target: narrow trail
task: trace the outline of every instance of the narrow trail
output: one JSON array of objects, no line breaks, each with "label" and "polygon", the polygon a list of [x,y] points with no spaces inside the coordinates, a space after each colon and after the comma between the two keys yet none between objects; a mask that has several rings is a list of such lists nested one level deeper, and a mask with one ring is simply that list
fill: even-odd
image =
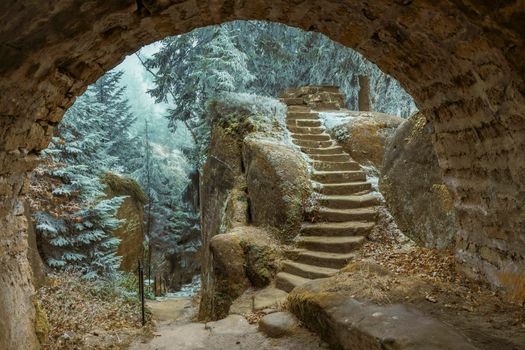
[{"label": "narrow trail", "polygon": [[327,345],[321,342],[318,337],[303,329],[299,329],[292,335],[276,339],[269,338],[257,330],[257,325],[252,325],[241,315],[231,315],[220,321],[204,323],[192,321],[196,308],[190,298],[169,298],[161,301],[151,301],[147,303],[157,324],[157,329],[152,339],[146,339],[138,340],[130,346],[129,350],[196,350],[203,349],[220,350],[231,349],[262,350],[266,349],[289,350],[311,350],[328,349]]}]

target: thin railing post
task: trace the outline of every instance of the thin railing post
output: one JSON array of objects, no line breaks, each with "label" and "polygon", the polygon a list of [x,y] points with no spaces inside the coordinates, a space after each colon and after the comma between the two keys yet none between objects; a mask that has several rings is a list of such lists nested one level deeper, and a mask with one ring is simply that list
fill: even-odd
[{"label": "thin railing post", "polygon": [[141,302],[141,314],[142,324],[144,327],[145,323],[145,308],[144,287],[144,270],[140,260],[138,262],[139,291],[139,295]]},{"label": "thin railing post", "polygon": [[157,277],[155,274],[154,278],[153,289],[153,294],[156,298],[157,294]]}]

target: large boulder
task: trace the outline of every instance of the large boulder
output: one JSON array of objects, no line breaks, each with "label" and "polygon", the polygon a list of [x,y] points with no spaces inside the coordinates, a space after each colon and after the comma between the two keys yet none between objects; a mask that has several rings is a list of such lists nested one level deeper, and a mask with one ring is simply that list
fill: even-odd
[{"label": "large boulder", "polygon": [[278,312],[269,314],[265,316],[260,320],[259,325],[259,330],[266,334],[268,336],[272,338],[278,338],[287,335],[292,334],[299,326],[298,320],[294,315],[289,312],[283,311],[285,312]]},{"label": "large boulder", "polygon": [[209,319],[220,319],[227,316],[231,305],[236,298],[240,296],[249,285],[249,282],[244,271],[244,252],[239,237],[234,234],[221,234],[214,236],[211,240],[210,247],[213,257],[214,293],[211,297],[213,301],[211,302],[212,308],[209,312]]},{"label": "large boulder", "polygon": [[371,166],[376,169],[380,169],[383,161],[385,151],[385,147],[394,134],[396,130],[405,120],[399,117],[377,112],[361,111],[343,112],[333,116],[328,113],[322,113],[321,117],[325,119],[325,125],[330,133],[350,156],[356,161],[362,165]]},{"label": "large boulder", "polygon": [[387,147],[382,167],[380,182],[380,191],[384,195],[387,205],[395,219],[398,226],[404,233],[418,243],[427,247],[445,248],[453,244],[456,234],[459,229],[455,214],[452,196],[442,178],[442,173],[431,140],[432,129],[422,113],[417,113],[400,126]]},{"label": "large boulder", "polygon": [[144,205],[147,200],[146,195],[138,183],[133,178],[120,176],[110,173],[106,173],[102,178],[103,183],[107,185],[105,191],[108,197],[126,196],[117,213],[117,218],[125,221],[122,225],[112,233],[121,240],[116,254],[122,257],[120,269],[124,271],[134,272],[136,268],[137,260],[141,258],[145,231],[144,226]]},{"label": "large boulder", "polygon": [[252,226],[238,226],[224,234],[219,234],[211,238],[210,245],[213,261],[213,295],[208,296],[211,300],[210,304],[212,308],[207,310],[209,319],[220,319],[227,315],[232,304],[250,285],[261,287],[268,285],[278,271],[282,253],[272,236],[263,229]]},{"label": "large boulder", "polygon": [[303,217],[303,208],[311,192],[307,163],[298,150],[288,143],[257,137],[247,137],[243,144],[243,156],[246,174],[247,189],[249,200],[250,218],[255,225],[269,227],[282,241],[290,241],[298,234]]}]

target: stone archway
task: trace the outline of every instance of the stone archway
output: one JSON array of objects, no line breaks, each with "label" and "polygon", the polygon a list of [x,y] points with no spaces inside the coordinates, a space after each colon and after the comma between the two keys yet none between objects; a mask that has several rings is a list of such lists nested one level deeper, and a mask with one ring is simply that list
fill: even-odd
[{"label": "stone archway", "polygon": [[414,98],[432,126],[434,143],[448,184],[455,196],[461,227],[458,242],[458,256],[468,271],[483,275],[494,285],[506,287],[515,298],[525,298],[525,158],[525,48],[525,6],[522,1],[449,0],[445,1],[377,0],[368,1],[348,0],[250,0],[123,0],[105,1],[60,0],[51,2],[22,1],[1,3],[2,25],[0,32],[0,311],[0,348],[36,348],[33,326],[34,310],[31,302],[32,286],[26,255],[26,224],[20,199],[26,191],[28,173],[35,167],[39,151],[47,146],[54,126],[60,121],[65,111],[90,83],[121,61],[123,57],[144,45],[167,36],[186,32],[195,28],[236,19],[256,19],[274,21],[324,33],[334,40],[359,51],[383,70],[397,79]]}]

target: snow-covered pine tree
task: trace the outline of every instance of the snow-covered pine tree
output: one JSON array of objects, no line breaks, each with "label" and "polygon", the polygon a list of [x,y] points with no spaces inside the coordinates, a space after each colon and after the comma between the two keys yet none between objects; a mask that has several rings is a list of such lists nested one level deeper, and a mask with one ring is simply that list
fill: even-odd
[{"label": "snow-covered pine tree", "polygon": [[169,38],[163,41],[162,49],[151,58],[144,61],[144,65],[154,76],[155,88],[148,91],[156,100],[170,103],[172,107],[169,111],[168,119],[173,130],[181,120],[193,137],[196,145],[196,151],[193,160],[197,167],[202,164],[210,132],[210,122],[206,117],[206,103],[210,100],[224,92],[230,92],[244,90],[245,86],[254,78],[248,69],[248,57],[233,44],[233,36],[230,30],[225,26],[198,29],[185,35]]},{"label": "snow-covered pine tree", "polygon": [[165,39],[160,50],[150,58],[143,59],[144,65],[154,76],[155,87],[149,93],[159,101],[168,102],[173,106],[168,117],[172,127],[181,119],[196,141],[198,153],[203,154],[206,144],[201,141],[208,136],[209,124],[204,106],[208,100],[221,91],[253,93],[259,95],[279,96],[286,88],[308,85],[339,85],[347,98],[347,106],[357,110],[358,76],[370,75],[372,90],[376,91],[372,99],[374,110],[408,117],[416,108],[411,97],[400,87],[398,82],[383,73],[374,65],[363,58],[360,54],[333,41],[320,33],[308,32],[280,24],[260,21],[234,21],[225,24],[198,29],[186,34]]},{"label": "snow-covered pine tree", "polygon": [[51,203],[35,213],[36,230],[40,234],[42,247],[48,264],[56,268],[79,271],[89,278],[113,274],[120,265],[120,258],[116,256],[116,250],[120,241],[111,234],[121,223],[116,217],[116,213],[122,202],[124,197],[105,198],[104,187],[98,176],[109,170],[122,170],[129,167],[127,159],[137,151],[129,130],[135,119],[129,112],[128,103],[119,84],[122,74],[118,72],[109,72],[87,90],[68,111],[57,129],[50,145],[44,154],[50,157],[53,163],[48,168],[43,170],[43,174],[54,182],[49,199]]}]

